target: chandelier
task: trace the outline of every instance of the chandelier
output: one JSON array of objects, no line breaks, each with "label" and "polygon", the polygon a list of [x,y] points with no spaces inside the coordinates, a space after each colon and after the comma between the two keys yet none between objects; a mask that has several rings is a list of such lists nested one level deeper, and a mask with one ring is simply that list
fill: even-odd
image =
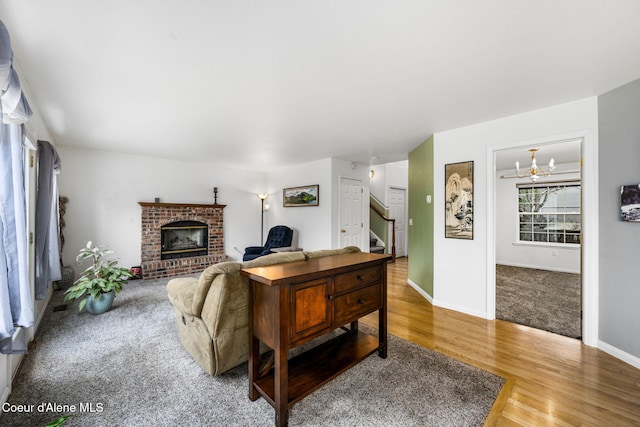
[{"label": "chandelier", "polygon": [[532,182],[536,182],[540,176],[547,176],[552,174],[555,168],[553,157],[549,162],[547,171],[542,167],[537,166],[535,155],[539,148],[532,148],[527,151],[531,152],[531,158],[532,162],[530,168],[529,166],[523,174],[521,171],[519,161],[516,161],[516,175],[521,178],[529,177]]}]

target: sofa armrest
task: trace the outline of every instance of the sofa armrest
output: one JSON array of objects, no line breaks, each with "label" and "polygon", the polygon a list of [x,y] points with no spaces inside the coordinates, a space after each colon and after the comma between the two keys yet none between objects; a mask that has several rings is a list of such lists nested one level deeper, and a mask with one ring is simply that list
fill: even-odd
[{"label": "sofa armrest", "polygon": [[193,301],[198,285],[198,278],[174,278],[169,281],[167,285],[168,298],[172,305],[180,311],[185,314],[199,316],[201,313],[193,313]]},{"label": "sofa armrest", "polygon": [[167,285],[168,296],[171,303],[183,313],[197,317],[200,317],[206,299],[213,281],[220,275],[237,274],[241,267],[240,263],[228,261],[229,262],[223,262],[210,266],[202,272],[198,278],[179,278],[171,279]]}]

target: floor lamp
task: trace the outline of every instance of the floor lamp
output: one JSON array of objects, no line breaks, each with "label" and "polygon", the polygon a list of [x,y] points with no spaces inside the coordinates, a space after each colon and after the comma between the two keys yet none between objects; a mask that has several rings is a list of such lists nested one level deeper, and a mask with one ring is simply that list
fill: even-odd
[{"label": "floor lamp", "polygon": [[265,204],[265,200],[266,200],[268,196],[269,195],[265,193],[261,193],[256,196],[261,200],[261,246],[265,245],[264,244],[264,214],[267,209],[268,211],[269,205]]}]

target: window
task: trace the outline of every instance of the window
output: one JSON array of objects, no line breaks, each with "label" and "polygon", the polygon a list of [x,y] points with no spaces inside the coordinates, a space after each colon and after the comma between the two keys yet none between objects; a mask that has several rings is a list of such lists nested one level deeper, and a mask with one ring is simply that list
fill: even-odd
[{"label": "window", "polygon": [[522,242],[532,242],[570,244],[580,244],[581,230],[581,209],[580,204],[581,188],[579,183],[561,184],[523,185],[518,186],[519,235],[518,240]]}]

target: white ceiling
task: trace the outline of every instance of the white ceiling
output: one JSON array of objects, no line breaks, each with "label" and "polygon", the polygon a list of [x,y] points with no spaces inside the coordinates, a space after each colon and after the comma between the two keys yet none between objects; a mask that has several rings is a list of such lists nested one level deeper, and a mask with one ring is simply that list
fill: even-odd
[{"label": "white ceiling", "polygon": [[110,0],[0,0],[0,18],[9,30],[19,71],[30,89],[30,102],[39,110],[56,144],[199,162],[221,162],[229,166],[265,170],[330,157],[345,159],[376,164],[406,159],[408,153],[433,133],[597,95],[640,77],[640,2],[633,0],[397,0],[393,1],[347,0]]}]

